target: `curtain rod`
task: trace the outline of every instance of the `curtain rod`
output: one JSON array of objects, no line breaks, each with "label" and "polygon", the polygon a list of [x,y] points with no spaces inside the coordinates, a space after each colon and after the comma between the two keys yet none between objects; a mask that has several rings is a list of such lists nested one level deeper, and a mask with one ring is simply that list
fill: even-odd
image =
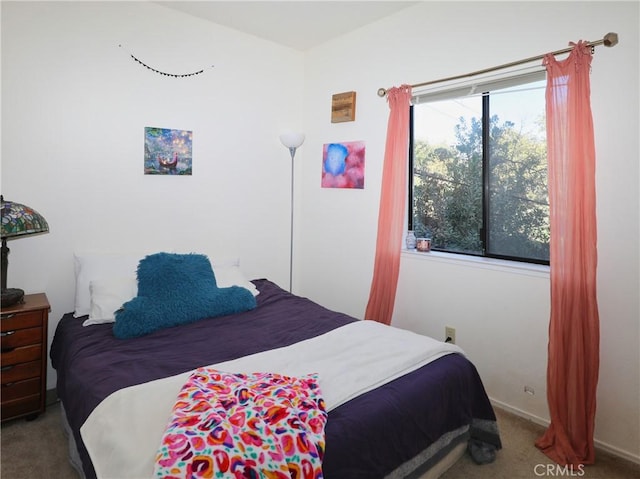
[{"label": "curtain rod", "polygon": [[[543,59],[548,54],[543,54],[524,59],[481,70],[476,71],[469,73],[440,79],[411,85],[409,85],[413,88],[425,86],[448,81],[455,80],[487,73]],[[614,47],[618,42],[618,33],[609,32],[600,40],[589,42],[586,45],[593,47],[600,45],[604,45],[608,47]],[[567,48],[551,52],[550,54],[554,56],[570,52],[574,47],[569,47]],[[381,88],[377,92],[378,96],[385,97],[387,93],[387,89]]]}]

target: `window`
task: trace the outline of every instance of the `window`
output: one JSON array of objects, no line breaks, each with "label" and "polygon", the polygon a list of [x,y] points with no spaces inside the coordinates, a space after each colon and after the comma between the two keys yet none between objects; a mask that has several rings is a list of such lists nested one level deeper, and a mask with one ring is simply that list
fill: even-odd
[{"label": "window", "polygon": [[549,219],[545,122],[544,73],[539,71],[438,91],[415,94],[411,114],[410,176],[409,181],[409,227],[419,237],[432,237],[432,250],[549,264]]}]

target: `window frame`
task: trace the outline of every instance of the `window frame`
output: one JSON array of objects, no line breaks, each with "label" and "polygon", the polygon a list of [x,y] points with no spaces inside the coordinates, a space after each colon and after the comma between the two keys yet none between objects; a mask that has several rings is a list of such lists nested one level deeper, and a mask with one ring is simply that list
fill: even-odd
[{"label": "window frame", "polygon": [[491,90],[503,89],[512,86],[521,85],[547,79],[545,71],[537,68],[532,71],[522,74],[505,74],[482,79],[476,79],[471,82],[465,82],[414,94],[409,114],[408,195],[408,206],[407,211],[408,229],[413,231],[414,191],[414,156],[415,142],[414,129],[415,125],[414,108],[416,104],[453,99],[481,92],[482,98],[482,140],[483,144],[482,159],[482,225],[479,234],[482,247],[482,253],[443,250],[432,246],[432,250],[442,254],[460,255],[470,257],[491,259],[536,265],[549,266],[550,260],[512,256],[493,253],[489,253],[490,240],[488,232],[490,209],[490,171],[489,167],[490,155],[490,102]]}]

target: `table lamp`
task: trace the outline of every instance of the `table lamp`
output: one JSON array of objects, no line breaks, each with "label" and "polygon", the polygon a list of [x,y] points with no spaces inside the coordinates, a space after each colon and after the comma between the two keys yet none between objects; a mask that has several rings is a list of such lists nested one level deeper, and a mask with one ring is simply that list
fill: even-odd
[{"label": "table lamp", "polygon": [[23,300],[24,292],[22,289],[12,288],[7,288],[7,274],[9,249],[7,246],[7,239],[48,232],[49,228],[47,221],[37,212],[31,208],[22,204],[4,200],[4,196],[0,195],[1,211],[1,272],[2,276],[1,281],[1,304],[2,308],[11,306]]}]

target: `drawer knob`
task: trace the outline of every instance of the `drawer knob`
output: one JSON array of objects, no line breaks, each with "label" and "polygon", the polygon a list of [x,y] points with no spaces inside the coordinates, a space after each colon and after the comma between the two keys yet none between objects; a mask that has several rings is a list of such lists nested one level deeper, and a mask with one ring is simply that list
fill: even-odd
[{"label": "drawer knob", "polygon": [[17,313],[9,313],[11,314],[2,315],[1,318],[2,320],[7,319],[9,319],[17,315],[15,314]]},{"label": "drawer knob", "polygon": [[16,331],[14,330],[12,331],[8,331],[0,333],[0,336],[3,337],[9,336],[15,334]]}]

